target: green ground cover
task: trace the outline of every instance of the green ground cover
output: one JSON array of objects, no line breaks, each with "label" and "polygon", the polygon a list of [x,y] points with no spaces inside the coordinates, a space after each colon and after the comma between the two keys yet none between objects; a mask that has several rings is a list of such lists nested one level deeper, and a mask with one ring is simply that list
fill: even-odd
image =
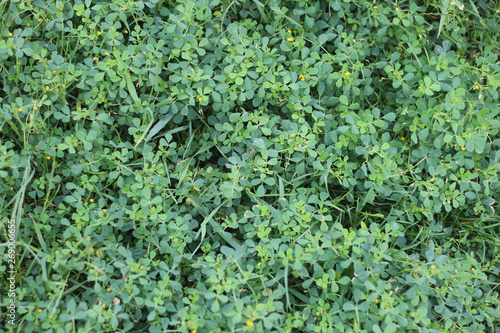
[{"label": "green ground cover", "polygon": [[[1,331],[36,332],[500,332],[500,181],[500,98],[500,4],[496,1],[467,1],[265,0],[23,1],[0,1],[0,234]],[[16,309],[12,320],[8,306],[14,300]]]}]

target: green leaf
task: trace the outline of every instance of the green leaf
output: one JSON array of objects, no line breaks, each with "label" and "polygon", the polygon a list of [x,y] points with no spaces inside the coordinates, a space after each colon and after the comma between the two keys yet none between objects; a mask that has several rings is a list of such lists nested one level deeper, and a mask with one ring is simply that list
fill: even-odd
[{"label": "green leaf", "polygon": [[127,87],[132,98],[137,107],[141,107],[141,103],[136,91],[135,87],[130,77],[128,76],[126,77],[127,83]]},{"label": "green leaf", "polygon": [[97,83],[98,82],[102,81],[104,77],[104,73],[102,72],[97,73],[94,77],[94,79]]},{"label": "green leaf", "polygon": [[348,100],[346,96],[345,95],[341,95],[339,98],[340,103],[342,103],[344,105],[348,105]]}]

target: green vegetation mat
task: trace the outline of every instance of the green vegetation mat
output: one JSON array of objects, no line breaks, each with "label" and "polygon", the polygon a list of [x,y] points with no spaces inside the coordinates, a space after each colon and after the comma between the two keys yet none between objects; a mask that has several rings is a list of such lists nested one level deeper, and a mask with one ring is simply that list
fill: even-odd
[{"label": "green vegetation mat", "polygon": [[0,255],[1,310],[0,331],[5,332],[449,332],[500,333],[500,178],[500,98],[500,3],[494,0],[442,0],[394,1],[340,0],[200,0],[82,1],[0,0]]}]

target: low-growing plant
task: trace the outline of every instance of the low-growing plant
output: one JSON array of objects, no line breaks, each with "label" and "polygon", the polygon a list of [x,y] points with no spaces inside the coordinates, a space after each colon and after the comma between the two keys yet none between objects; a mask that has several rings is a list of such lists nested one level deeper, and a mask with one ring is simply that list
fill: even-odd
[{"label": "low-growing plant", "polygon": [[[500,323],[499,296],[500,270],[499,177],[500,160],[498,6],[497,2],[425,1],[370,2],[363,0],[238,1],[218,0],[76,2],[5,1],[0,3],[0,65],[2,85],[0,92],[0,200],[2,224],[2,309],[14,302],[16,316],[0,321],[1,330],[16,332],[415,332],[497,332]],[[15,234],[15,254],[8,245],[9,233]],[[10,272],[14,271],[15,293],[10,293]]]}]

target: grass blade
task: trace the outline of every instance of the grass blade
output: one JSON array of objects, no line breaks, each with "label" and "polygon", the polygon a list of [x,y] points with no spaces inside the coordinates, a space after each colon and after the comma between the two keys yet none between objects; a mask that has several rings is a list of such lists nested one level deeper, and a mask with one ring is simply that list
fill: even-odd
[{"label": "grass blade", "polygon": [[442,13],[439,26],[437,38],[438,37],[439,39],[440,33],[444,25],[445,20],[447,13],[449,2],[449,0],[444,0],[442,9]]}]

